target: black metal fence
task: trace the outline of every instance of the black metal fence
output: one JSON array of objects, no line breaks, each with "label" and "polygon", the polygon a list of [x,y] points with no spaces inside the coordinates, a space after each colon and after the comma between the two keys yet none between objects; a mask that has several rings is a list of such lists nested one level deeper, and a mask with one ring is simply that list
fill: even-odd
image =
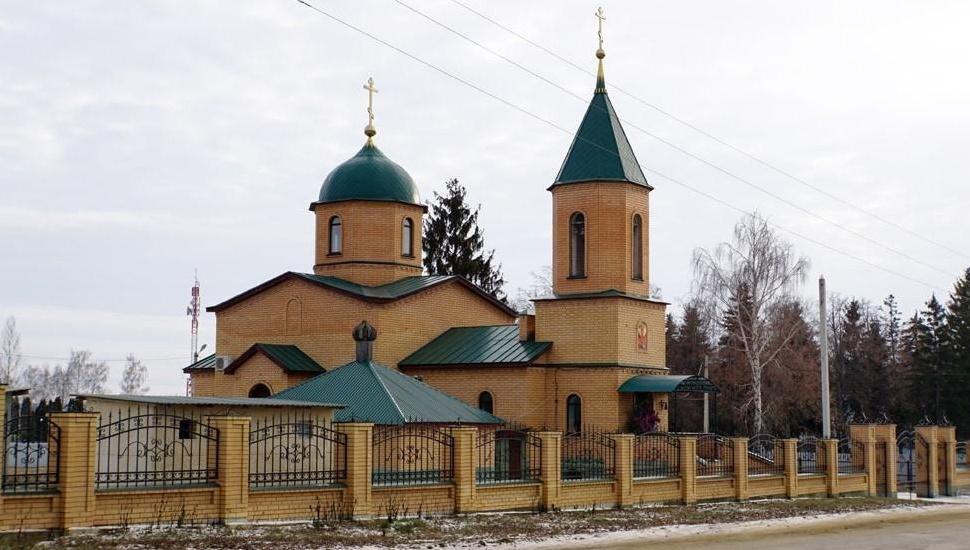
[{"label": "black metal fence", "polygon": [[927,443],[923,437],[913,430],[904,429],[898,433],[896,442],[897,452],[897,484],[899,492],[906,492],[924,494],[928,487],[928,465],[925,458],[928,454]]},{"label": "black metal fence", "polygon": [[60,403],[41,402],[35,408],[28,398],[10,400],[3,428],[2,492],[10,494],[43,492],[55,490],[58,483],[60,456],[60,427],[49,418],[48,413],[60,411]]},{"label": "black metal fence", "polygon": [[841,438],[838,444],[838,472],[841,474],[860,473],[865,471],[865,446],[863,442],[846,438]]},{"label": "black metal fence", "polygon": [[732,476],[735,470],[735,461],[734,450],[731,440],[715,434],[707,434],[697,437],[697,477],[721,477]]},{"label": "black metal fence", "polygon": [[784,475],[784,453],[782,440],[767,434],[762,434],[750,438],[748,444],[748,476],[779,475]]},{"label": "black metal fence", "polygon": [[570,480],[602,480],[615,479],[615,440],[606,433],[592,431],[564,435],[562,439],[561,470],[561,479],[565,481]]},{"label": "black metal fence", "polygon": [[440,483],[453,481],[454,475],[454,438],[444,431],[435,427],[419,425],[405,425],[403,426],[379,426],[374,428],[373,437],[373,461],[372,480],[374,485],[411,485]]},{"label": "black metal fence", "polygon": [[542,444],[541,439],[527,430],[503,428],[501,429],[480,429],[476,441],[476,484],[485,484],[537,481],[541,476],[541,458]]},{"label": "black metal fence", "polygon": [[251,487],[294,487],[332,485],[346,479],[347,467],[347,434],[335,431],[329,424],[307,412],[301,412],[256,419],[251,425],[249,437],[249,482]]},{"label": "black metal fence", "polygon": [[970,463],[968,463],[968,441],[961,441],[956,443],[956,465],[957,469],[964,470],[970,469]]},{"label": "black metal fence", "polygon": [[649,433],[636,436],[633,441],[633,478],[661,478],[678,477],[680,473],[680,441],[675,437],[666,433]]},{"label": "black metal fence", "polygon": [[96,489],[118,489],[160,486],[187,486],[213,483],[217,480],[218,430],[204,423],[201,418],[191,413],[159,407],[131,407],[102,413],[97,430],[97,454],[95,475]]},{"label": "black metal fence", "polygon": [[798,474],[822,474],[826,474],[826,468],[825,453],[820,440],[814,436],[800,438],[798,442],[796,454],[798,463]]}]

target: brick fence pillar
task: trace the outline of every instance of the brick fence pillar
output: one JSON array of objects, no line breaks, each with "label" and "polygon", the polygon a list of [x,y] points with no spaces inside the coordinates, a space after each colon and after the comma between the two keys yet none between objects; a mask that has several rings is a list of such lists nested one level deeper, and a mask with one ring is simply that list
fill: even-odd
[{"label": "brick fence pillar", "polygon": [[874,432],[877,448],[884,452],[884,456],[877,457],[877,469],[885,478],[886,496],[890,498],[896,498],[898,494],[897,466],[898,454],[898,449],[896,435],[896,424],[879,424],[874,427]]},{"label": "brick fence pillar", "polygon": [[65,530],[81,529],[92,527],[96,505],[95,488],[95,475],[97,444],[96,437],[96,425],[99,417],[99,413],[50,413],[50,420],[60,428],[60,437],[58,453],[59,467],[60,527]]},{"label": "brick fence pillar", "polygon": [[956,471],[956,428],[952,426],[942,426],[937,429],[938,442],[942,443],[942,449],[939,444],[937,448],[944,453],[944,456],[938,458],[942,470],[939,482],[939,488],[942,495],[947,496],[955,496],[956,492],[954,486]]},{"label": "brick fence pillar", "polygon": [[218,430],[218,450],[215,458],[217,467],[218,498],[220,519],[226,525],[242,524],[248,520],[249,484],[249,447],[250,417],[206,416],[204,422]]},{"label": "brick fence pillar", "polygon": [[373,423],[337,423],[336,430],[346,435],[346,473],[344,497],[344,504],[347,509],[352,511],[354,517],[367,517],[372,514],[372,509]]},{"label": "brick fence pillar", "polygon": [[558,509],[561,485],[561,454],[562,434],[558,432],[539,432],[535,435],[541,440],[541,457],[540,461],[541,475],[541,486],[540,506],[542,510],[549,511]]},{"label": "brick fence pillar", "polygon": [[[936,426],[918,426],[915,430],[918,437],[922,437],[926,444],[926,449],[923,453],[923,446],[918,440],[916,443],[918,464],[922,464],[926,465],[927,490],[925,495],[918,495],[930,498],[935,498],[940,495],[939,488],[939,475],[937,438],[938,434]],[[921,454],[925,454],[925,456],[918,456]]]},{"label": "brick fence pillar", "polygon": [[785,477],[785,496],[788,498],[796,498],[798,495],[798,458],[797,453],[798,439],[782,439],[784,473]]},{"label": "brick fence pillar", "polygon": [[679,460],[681,476],[681,490],[682,502],[685,504],[693,504],[697,502],[696,482],[697,474],[697,439],[692,437],[678,437],[680,451]]},{"label": "brick fence pillar", "polygon": [[876,458],[875,454],[876,448],[876,426],[869,424],[854,424],[849,426],[850,441],[852,445],[851,449],[854,451],[856,443],[861,444],[863,449],[863,457],[859,459],[853,455],[853,465],[861,466],[867,477],[867,492],[868,496],[875,496],[877,493],[877,477]]},{"label": "brick fence pillar", "polygon": [[749,492],[748,485],[749,478],[748,449],[748,438],[742,437],[730,438],[731,445],[732,445],[734,465],[735,498],[739,501],[743,501],[748,499]]},{"label": "brick fence pillar", "polygon": [[453,438],[454,445],[453,450],[455,497],[455,513],[466,513],[474,511],[475,507],[476,477],[476,462],[475,458],[476,440],[478,433],[478,428],[465,426],[451,428],[450,432]]},{"label": "brick fence pillar", "polygon": [[622,507],[635,504],[633,497],[632,485],[633,475],[633,448],[634,434],[614,434],[610,436],[615,441],[615,483],[617,498],[617,505]]},{"label": "brick fence pillar", "polygon": [[816,452],[820,453],[824,456],[824,460],[826,483],[826,492],[829,497],[835,497],[839,496],[838,477],[839,464],[838,463],[838,440],[834,439],[820,439],[819,446]]}]

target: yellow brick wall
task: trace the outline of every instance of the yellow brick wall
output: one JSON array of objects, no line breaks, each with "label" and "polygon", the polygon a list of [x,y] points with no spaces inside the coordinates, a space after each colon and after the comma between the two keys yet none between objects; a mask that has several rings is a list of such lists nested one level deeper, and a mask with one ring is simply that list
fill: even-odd
[{"label": "yellow brick wall", "polygon": [[[536,340],[554,342],[553,346],[545,360],[551,364],[594,364],[613,363],[665,369],[665,304],[617,297],[588,299],[542,300],[536,302]],[[647,350],[640,350],[637,346],[637,326],[641,321],[647,326]]]},{"label": "yellow brick wall", "polygon": [[0,532],[6,530],[45,529],[59,526],[60,510],[60,500],[57,495],[37,495],[23,496],[3,495],[2,500],[4,505],[0,509]]},{"label": "yellow brick wall", "polygon": [[[612,289],[645,296],[649,294],[649,205],[647,189],[631,184],[592,182],[557,186],[553,187],[553,280],[555,293],[593,292]],[[569,279],[570,218],[574,212],[583,212],[586,218],[586,279]],[[632,218],[638,212],[643,219],[644,276],[642,281],[632,280]]]},{"label": "yellow brick wall", "polygon": [[115,491],[99,491],[96,497],[97,507],[93,519],[94,526],[113,526],[147,524],[159,524],[165,526],[177,525],[181,519],[184,525],[203,524],[220,520],[220,513],[217,503],[217,488],[208,487],[159,490]]},{"label": "yellow brick wall", "polygon": [[263,384],[269,387],[273,394],[309,379],[316,375],[311,373],[289,373],[260,353],[257,353],[241,365],[234,369],[232,373],[228,374],[210,371],[193,375],[193,396],[247,396],[255,384]]},{"label": "yellow brick wall", "polygon": [[268,490],[254,490],[250,492],[248,520],[253,522],[316,519],[319,512],[321,520],[332,519],[336,515],[338,520],[343,514],[352,513],[352,506],[343,505],[343,488],[314,488],[312,489],[294,489],[282,491]]},{"label": "yellow brick wall", "polygon": [[[515,318],[454,280],[396,301],[387,303],[372,303],[302,280],[291,280],[282,283],[216,314],[216,354],[237,357],[255,343],[294,344],[328,370],[353,361],[355,357],[355,343],[351,337],[352,329],[364,319],[377,329],[379,334],[374,348],[375,360],[394,369],[398,362],[449,328],[457,326],[493,325],[513,323]],[[218,395],[247,395],[251,379],[233,386],[225,386],[225,381],[216,381],[212,374],[193,374],[193,388],[197,395],[207,395],[208,391],[231,387],[234,393],[222,393]],[[287,312],[300,311],[300,319],[287,321]],[[290,305],[293,300],[299,301],[299,309]],[[274,393],[284,388],[273,386]],[[299,327],[299,333],[295,334],[294,327]]]},{"label": "yellow brick wall", "polygon": [[[321,204],[314,207],[316,219],[316,250],[314,272],[320,275],[332,275],[370,286],[388,283],[405,276],[420,275],[422,271],[421,252],[421,235],[423,207],[390,202],[364,201],[347,201],[335,203]],[[334,216],[340,216],[342,223],[342,252],[338,255],[329,255],[329,221]],[[403,220],[410,217],[414,225],[413,257],[402,256]],[[397,269],[374,269],[376,263],[390,264]],[[352,262],[364,262],[356,265]]]}]

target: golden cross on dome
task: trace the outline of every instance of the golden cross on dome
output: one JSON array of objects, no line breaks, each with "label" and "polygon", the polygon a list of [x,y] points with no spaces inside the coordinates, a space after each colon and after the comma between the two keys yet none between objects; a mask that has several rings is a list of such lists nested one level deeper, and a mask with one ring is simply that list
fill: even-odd
[{"label": "golden cross on dome", "polygon": [[598,20],[598,37],[599,43],[598,54],[603,51],[603,23],[606,19],[605,17],[603,8],[599,7],[595,14]]},{"label": "golden cross on dome", "polygon": [[368,124],[365,128],[365,134],[368,138],[368,143],[372,143],[373,138],[376,134],[376,129],[374,125],[373,100],[373,95],[379,91],[375,86],[374,80],[371,76],[367,81],[367,82],[362,88],[368,91],[368,105],[367,109],[368,115]]}]

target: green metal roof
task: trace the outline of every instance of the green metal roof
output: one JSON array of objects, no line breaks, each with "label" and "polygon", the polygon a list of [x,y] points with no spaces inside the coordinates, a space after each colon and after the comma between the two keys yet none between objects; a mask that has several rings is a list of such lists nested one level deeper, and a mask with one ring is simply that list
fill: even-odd
[{"label": "green metal roof", "polygon": [[607,181],[628,182],[651,188],[646,179],[609,98],[603,81],[598,80],[595,92],[576,135],[553,186],[562,184],[595,181]]},{"label": "green metal roof", "polygon": [[322,185],[317,203],[323,203],[352,200],[390,201],[421,205],[417,187],[410,176],[403,168],[386,157],[374,144],[368,143],[355,155],[335,168],[326,178]]},{"label": "green metal roof", "polygon": [[376,286],[365,286],[336,277],[294,272],[287,272],[216,305],[207,307],[207,311],[214,312],[222,310],[289,279],[298,278],[370,301],[383,302],[394,301],[450,281],[456,281],[512,316],[516,314],[509,306],[490,295],[474,284],[459,276],[418,276],[406,277],[384,285]]},{"label": "green metal roof", "polygon": [[327,371],[295,345],[288,345],[256,343],[237,358],[226,369],[226,373],[230,373],[240,366],[247,360],[257,353],[262,353],[269,359],[288,372],[293,373],[322,373]]},{"label": "green metal roof", "polygon": [[399,425],[407,423],[438,423],[501,424],[504,420],[469,405],[401,372],[382,366],[372,361],[360,362],[355,361],[280,392],[271,398],[301,401],[338,401],[346,404],[345,408],[336,413],[336,421],[362,421],[385,425]]},{"label": "green metal roof", "polygon": [[286,406],[297,407],[319,407],[340,408],[344,406],[328,402],[278,399],[272,398],[250,398],[216,397],[161,396],[113,394],[82,394],[77,396],[84,399],[113,401],[159,405],[218,406],[233,406],[282,407]]},{"label": "green metal roof", "polygon": [[182,369],[185,374],[186,373],[197,371],[209,370],[214,369],[216,356],[215,353],[203,358],[188,366]]},{"label": "green metal roof", "polygon": [[530,363],[550,348],[552,344],[548,342],[520,341],[518,325],[510,325],[451,328],[400,362],[399,366],[419,366],[477,364],[517,364]]},{"label": "green metal roof", "polygon": [[671,305],[663,300],[654,299],[644,295],[629,293],[614,289],[609,289],[604,291],[592,292],[570,293],[561,293],[550,296],[533,298],[531,301],[536,302],[575,299],[617,298],[627,298],[640,301],[666,305]]},{"label": "green metal roof", "polygon": [[710,380],[699,376],[677,375],[641,375],[630,378],[617,389],[621,393],[661,393],[686,392],[717,393],[717,388]]}]

